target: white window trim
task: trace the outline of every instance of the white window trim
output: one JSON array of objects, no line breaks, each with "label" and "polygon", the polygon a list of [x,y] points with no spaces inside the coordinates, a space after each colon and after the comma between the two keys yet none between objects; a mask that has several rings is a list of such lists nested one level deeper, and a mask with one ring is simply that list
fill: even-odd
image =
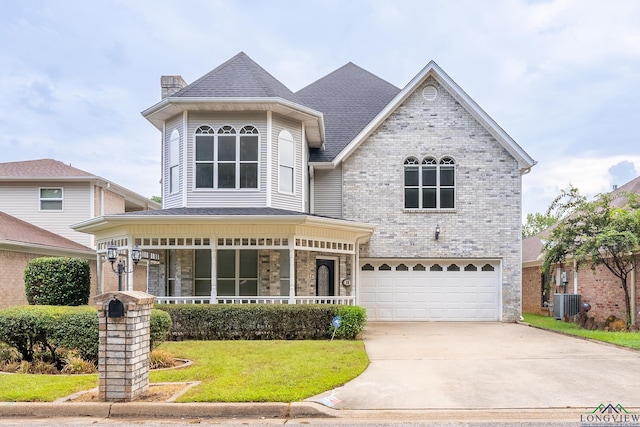
[{"label": "white window trim", "polygon": [[[40,187],[38,192],[39,200],[39,211],[46,212],[64,212],[64,187]],[[61,209],[42,209],[42,201],[61,201]],[[42,198],[42,190],[60,190],[61,194],[60,198]]]},{"label": "white window trim", "polygon": [[[278,140],[278,192],[282,194],[292,195],[296,195],[296,154],[297,156],[296,144],[292,134],[288,130],[283,130],[279,133]],[[280,171],[281,166],[282,167],[291,169],[291,185],[292,191],[290,192],[282,189],[282,177]],[[281,145],[281,141],[290,144],[292,151],[292,161],[291,165],[285,164],[283,163],[282,156],[283,151]]]},{"label": "white window trim", "polygon": [[[240,127],[241,130],[246,127],[254,127],[258,132],[254,134],[242,134],[235,126],[226,124],[218,127],[206,124],[199,124],[193,134],[193,176],[192,191],[197,192],[252,192],[260,192],[261,184],[261,163],[260,159],[261,153],[261,135],[257,126],[250,124],[245,124]],[[231,161],[219,161],[218,156],[218,136],[227,134],[220,134],[218,130],[227,126],[232,128],[237,132],[233,134],[236,138],[235,150],[236,150],[235,170],[236,184],[234,188],[219,188],[218,177],[219,164],[231,164]],[[254,135],[258,137],[258,155],[256,161],[240,161],[240,137],[248,135]],[[214,139],[213,155],[214,159],[211,161],[196,161],[196,143],[198,135],[213,135]],[[240,188],[240,164],[256,164],[257,168],[256,187],[248,188]],[[196,173],[197,164],[213,164],[213,187],[197,187],[197,171]],[[215,131],[211,134],[198,134],[197,130],[204,126],[210,127]]]},{"label": "white window trim", "polygon": [[[443,156],[440,160],[430,156],[424,158],[416,164],[405,164],[408,159],[412,158],[419,159],[414,156],[407,156],[403,163],[403,210],[406,212],[455,212],[457,205],[458,188],[457,183],[457,163],[453,157],[449,156]],[[436,192],[436,208],[423,208],[423,190],[425,187],[422,182],[423,176],[423,167],[430,166],[436,168],[436,187],[430,186],[426,188],[435,188]],[[407,187],[405,179],[405,172],[407,167],[418,167],[418,208],[406,208],[406,194],[405,190]],[[454,186],[441,186],[440,179],[440,171],[442,166],[447,167],[453,167],[454,179]],[[441,188],[453,188],[454,192],[454,206],[451,208],[441,208]],[[424,159],[431,158],[437,161],[435,164],[424,164]],[[442,159],[450,159],[453,163],[441,164]]]}]

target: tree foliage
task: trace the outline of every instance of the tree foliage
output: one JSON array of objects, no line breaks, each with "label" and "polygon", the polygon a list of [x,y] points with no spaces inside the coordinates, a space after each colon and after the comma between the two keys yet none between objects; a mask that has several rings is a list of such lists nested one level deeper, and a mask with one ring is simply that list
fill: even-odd
[{"label": "tree foliage", "polygon": [[87,305],[90,294],[90,270],[89,261],[85,259],[66,257],[44,257],[30,260],[24,272],[25,293],[28,303],[32,305],[66,305],[70,306]]},{"label": "tree foliage", "polygon": [[535,235],[544,230],[557,223],[558,219],[555,215],[555,213],[552,214],[548,213],[547,214],[535,213],[534,214],[528,213],[526,219],[526,221],[522,228],[522,237],[525,238]]},{"label": "tree foliage", "polygon": [[590,202],[573,186],[569,190],[564,190],[552,203],[546,215],[554,215],[559,219],[543,248],[544,254],[543,271],[549,272],[553,264],[565,262],[569,258],[576,260],[578,264],[589,263],[594,272],[599,265],[603,265],[617,278],[624,291],[625,297],[625,315],[628,326],[631,320],[630,299],[627,279],[634,265],[634,252],[638,250],[640,241],[640,204],[637,195],[632,193],[621,193],[600,195]]}]

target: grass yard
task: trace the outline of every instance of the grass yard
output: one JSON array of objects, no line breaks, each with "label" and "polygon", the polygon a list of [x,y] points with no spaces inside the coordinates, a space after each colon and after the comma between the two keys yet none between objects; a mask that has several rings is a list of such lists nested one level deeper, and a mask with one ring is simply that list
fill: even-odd
[{"label": "grass yard", "polygon": [[[150,372],[150,382],[202,381],[201,384],[179,399],[180,402],[238,402],[261,401],[286,402],[297,401],[337,387],[361,374],[369,363],[362,341],[192,341],[164,343],[160,348],[178,357],[194,361],[189,368]],[[79,391],[97,387],[97,375],[40,375],[22,374],[8,375],[0,374],[0,402],[21,401],[52,401]]]},{"label": "grass yard", "polygon": [[557,320],[555,318],[538,314],[523,313],[524,321],[538,327],[559,332],[614,344],[635,349],[640,349],[640,332],[616,332],[592,331],[579,328],[576,324]]}]

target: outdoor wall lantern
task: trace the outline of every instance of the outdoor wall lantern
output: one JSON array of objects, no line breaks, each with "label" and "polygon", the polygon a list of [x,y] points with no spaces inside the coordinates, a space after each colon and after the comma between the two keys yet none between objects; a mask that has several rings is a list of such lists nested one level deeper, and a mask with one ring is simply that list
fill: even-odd
[{"label": "outdoor wall lantern", "polygon": [[439,239],[440,231],[441,231],[440,228],[439,223],[437,226],[436,224],[435,235],[435,240],[438,240]]},{"label": "outdoor wall lantern", "polygon": [[[119,253],[118,247],[112,241],[107,250],[107,258],[111,264],[113,272],[118,275],[118,291],[122,291],[122,273],[130,273],[134,271],[139,261],[141,260],[142,252],[138,246],[132,249],[131,254],[131,259],[134,264],[131,270],[126,270],[126,261],[120,258]],[[117,269],[113,267],[116,261],[118,261],[117,265]]]}]

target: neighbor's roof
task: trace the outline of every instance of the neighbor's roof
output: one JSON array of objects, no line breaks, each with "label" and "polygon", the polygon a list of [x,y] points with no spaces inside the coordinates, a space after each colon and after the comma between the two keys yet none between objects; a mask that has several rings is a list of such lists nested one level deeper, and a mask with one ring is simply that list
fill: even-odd
[{"label": "neighbor's roof", "polygon": [[63,253],[70,252],[85,252],[90,255],[96,254],[94,250],[78,243],[19,219],[0,211],[0,247],[4,247],[9,246],[17,248],[30,248],[29,252],[43,250],[48,253],[57,252]]},{"label": "neighbor's roof", "polygon": [[93,181],[124,197],[126,207],[132,209],[158,209],[162,206],[148,198],[98,176],[66,164],[60,161],[52,159],[39,159],[34,160],[0,163],[0,181],[10,182],[13,181],[30,181],[35,182],[58,181],[66,181],[89,182]]},{"label": "neighbor's roof", "polygon": [[400,89],[354,64],[350,62],[297,92],[306,104],[322,112],[325,118],[325,149],[310,149],[310,162],[325,162],[333,160],[340,152],[398,93]]}]

